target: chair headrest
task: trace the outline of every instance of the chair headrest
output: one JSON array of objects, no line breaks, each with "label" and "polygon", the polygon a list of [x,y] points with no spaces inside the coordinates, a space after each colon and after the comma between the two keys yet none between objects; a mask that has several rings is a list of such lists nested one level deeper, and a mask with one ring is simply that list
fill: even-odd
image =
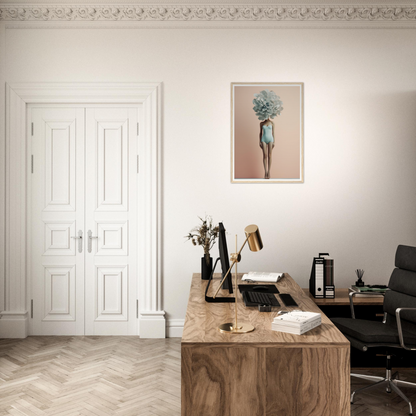
[{"label": "chair headrest", "polygon": [[416,247],[401,245],[399,245],[396,252],[395,261],[395,266],[398,268],[410,271],[416,272]]},{"label": "chair headrest", "polygon": [[388,286],[391,291],[399,292],[414,297],[416,303],[416,272],[412,272],[404,269],[395,268],[393,271],[389,281]]}]

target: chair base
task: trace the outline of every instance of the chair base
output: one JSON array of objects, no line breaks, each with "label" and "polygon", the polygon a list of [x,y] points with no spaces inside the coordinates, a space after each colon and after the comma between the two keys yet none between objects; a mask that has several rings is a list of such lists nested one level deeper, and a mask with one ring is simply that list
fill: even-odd
[{"label": "chair base", "polygon": [[384,385],[386,386],[386,392],[390,393],[393,391],[397,394],[404,400],[408,403],[409,407],[409,414],[412,415],[412,405],[410,401],[398,386],[409,387],[416,388],[416,383],[407,382],[398,379],[399,375],[396,371],[392,376],[391,372],[390,361],[391,356],[387,356],[387,360],[386,377],[381,377],[366,375],[351,373],[351,376],[376,382],[372,384],[358,389],[352,392],[351,397],[351,404],[353,404],[355,394],[376,387]]}]

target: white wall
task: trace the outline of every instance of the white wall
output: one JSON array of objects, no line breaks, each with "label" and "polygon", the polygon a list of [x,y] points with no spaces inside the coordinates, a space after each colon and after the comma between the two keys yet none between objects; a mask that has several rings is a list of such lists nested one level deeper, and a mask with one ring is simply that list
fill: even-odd
[{"label": "white wall", "polygon": [[[242,240],[244,227],[251,223],[259,224],[265,247],[260,253],[244,252],[239,270],[283,271],[290,273],[301,286],[307,287],[312,257],[326,250],[335,258],[335,279],[337,287],[346,287],[355,280],[354,269],[365,268],[365,282],[386,284],[393,266],[395,249],[398,244],[416,245],[416,76],[416,31],[412,29],[222,29],[199,28],[179,29],[98,29],[64,29],[55,24],[51,29],[7,28],[6,82],[163,82],[163,256],[164,308],[169,319],[184,319],[192,272],[199,271],[202,249],[194,247],[183,238],[205,213],[224,223],[228,232]],[[305,184],[230,184],[230,82],[305,82]],[[234,238],[229,236],[230,252]]]}]

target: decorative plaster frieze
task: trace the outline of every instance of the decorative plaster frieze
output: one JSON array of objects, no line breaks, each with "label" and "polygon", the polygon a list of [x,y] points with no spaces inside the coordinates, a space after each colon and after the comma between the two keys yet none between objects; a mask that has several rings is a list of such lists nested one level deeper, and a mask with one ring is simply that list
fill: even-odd
[{"label": "decorative plaster frieze", "polygon": [[39,6],[31,5],[7,5],[0,5],[0,21],[293,21],[301,21],[364,22],[368,21],[399,22],[416,22],[416,6],[406,5],[401,6],[393,5],[372,6],[354,5],[341,6],[337,5],[278,5],[274,6],[266,5],[262,6],[258,5],[166,5],[162,6],[144,5],[43,5]]}]

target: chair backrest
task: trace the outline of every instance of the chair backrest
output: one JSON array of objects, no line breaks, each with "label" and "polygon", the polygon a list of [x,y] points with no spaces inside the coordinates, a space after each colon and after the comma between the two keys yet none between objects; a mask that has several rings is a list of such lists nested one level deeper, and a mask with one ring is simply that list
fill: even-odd
[{"label": "chair backrest", "polygon": [[[390,278],[388,286],[390,290],[386,292],[383,306],[384,310],[387,314],[387,319],[385,323],[396,326],[396,319],[395,312],[398,307],[407,307],[416,308],[416,247],[399,245],[396,252],[395,263],[396,268],[394,269]],[[416,311],[403,311],[401,314],[403,329],[416,332]]]}]

